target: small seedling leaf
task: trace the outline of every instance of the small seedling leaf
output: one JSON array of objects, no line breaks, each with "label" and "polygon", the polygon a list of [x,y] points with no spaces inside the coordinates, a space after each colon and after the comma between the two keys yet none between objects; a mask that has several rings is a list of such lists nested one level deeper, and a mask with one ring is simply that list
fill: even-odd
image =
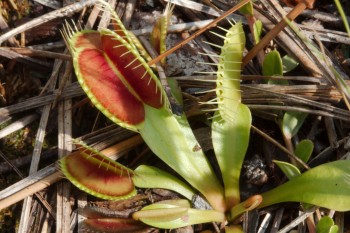
[{"label": "small seedling leaf", "polygon": [[241,13],[249,16],[253,16],[253,11],[254,13],[253,6],[253,5],[251,1],[250,2],[246,4],[238,10],[241,12]]},{"label": "small seedling leaf", "polygon": [[285,137],[289,139],[296,135],[303,123],[308,114],[307,113],[292,111],[288,111],[284,114],[282,122],[282,131]]},{"label": "small seedling leaf", "polygon": [[314,147],[314,145],[312,141],[307,139],[301,141],[297,144],[294,152],[296,156],[300,158],[303,162],[307,163],[309,159],[312,154]]},{"label": "small seedling leaf", "polygon": [[262,66],[262,72],[264,76],[279,76],[283,75],[283,71],[282,60],[278,51],[274,50],[273,50],[266,55]]},{"label": "small seedling leaf", "polygon": [[236,225],[232,226],[226,226],[225,229],[225,233],[244,233],[244,232],[241,226],[239,225]]},{"label": "small seedling leaf", "polygon": [[263,27],[263,25],[261,21],[260,20],[256,20],[253,26],[254,34],[255,43],[258,43],[260,40],[261,35]]},{"label": "small seedling leaf", "polygon": [[274,164],[275,162],[278,166],[287,177],[289,180],[294,178],[295,177],[299,176],[301,173],[297,167],[292,164],[286,162],[274,160]]},{"label": "small seedling leaf", "polygon": [[334,225],[334,223],[333,219],[328,216],[323,216],[317,224],[316,229],[317,233],[337,233],[338,231],[338,226]]},{"label": "small seedling leaf", "polygon": [[282,57],[283,69],[283,73],[286,73],[291,71],[296,68],[299,64],[299,62],[294,59],[294,58],[289,55],[286,55]]}]

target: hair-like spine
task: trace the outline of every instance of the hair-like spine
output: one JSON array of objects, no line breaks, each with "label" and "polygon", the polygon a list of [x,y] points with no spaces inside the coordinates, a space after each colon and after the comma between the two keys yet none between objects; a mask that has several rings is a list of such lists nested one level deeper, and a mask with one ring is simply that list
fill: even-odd
[{"label": "hair-like spine", "polygon": [[233,26],[227,31],[221,51],[220,57],[218,65],[216,87],[216,91],[218,108],[219,114],[223,120],[230,121],[234,120],[235,116],[234,106],[241,101],[240,78],[242,60],[245,43],[245,37],[244,32],[242,28],[242,23],[239,22]]}]

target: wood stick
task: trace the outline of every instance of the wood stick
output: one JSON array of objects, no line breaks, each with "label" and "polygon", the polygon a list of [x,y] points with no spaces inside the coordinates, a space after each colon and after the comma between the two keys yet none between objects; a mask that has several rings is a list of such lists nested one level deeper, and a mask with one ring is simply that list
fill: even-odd
[{"label": "wood stick", "polygon": [[288,13],[286,17],[285,17],[270,31],[259,41],[259,43],[252,48],[243,59],[242,63],[242,67],[245,67],[251,59],[253,59],[259,51],[265,47],[272,39],[276,37],[276,35],[284,29],[287,25],[287,20],[292,21],[304,10],[310,5],[305,1],[300,1],[291,12]]},{"label": "wood stick", "polygon": [[159,55],[159,56],[147,63],[150,65],[150,66],[157,63],[158,62],[165,57],[169,55],[189,42],[204,32],[208,29],[213,27],[217,25],[216,24],[228,16],[239,9],[250,1],[251,0],[243,0],[235,6],[230,9],[223,14],[222,15],[211,22],[206,26],[202,28],[172,48]]}]

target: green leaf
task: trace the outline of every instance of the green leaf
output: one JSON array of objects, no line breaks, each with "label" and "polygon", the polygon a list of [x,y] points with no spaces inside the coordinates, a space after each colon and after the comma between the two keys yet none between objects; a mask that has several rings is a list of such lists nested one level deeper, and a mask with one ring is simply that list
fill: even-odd
[{"label": "green leaf", "polygon": [[281,128],[283,133],[286,138],[290,139],[297,134],[297,133],[304,122],[304,121],[308,114],[307,113],[292,111],[287,111],[284,115],[283,117],[282,124]]},{"label": "green leaf", "polygon": [[186,180],[194,188],[201,192],[214,209],[224,210],[225,208],[223,188],[215,174],[208,160],[201,149],[196,151],[196,149],[199,145],[184,114],[180,116],[173,115],[167,108],[156,109],[149,106],[145,105],[146,117],[143,127],[140,128],[139,132],[144,140],[153,152],[169,166]]},{"label": "green leaf", "polygon": [[317,222],[316,231],[318,233],[337,233],[338,231],[338,226],[334,225],[334,223],[333,219],[327,216],[323,216],[325,217],[322,217],[318,223]]},{"label": "green leaf", "polygon": [[223,120],[219,115],[215,115],[212,124],[212,140],[215,153],[222,175],[224,183],[226,201],[228,208],[230,208],[240,202],[240,197],[239,180],[243,161],[248,147],[249,141],[251,123],[252,119],[250,110],[246,105],[239,103],[235,106],[231,106],[231,111],[235,112],[234,118],[229,121]]},{"label": "green leaf", "polygon": [[172,96],[175,98],[177,104],[183,105],[183,98],[180,86],[178,84],[177,80],[174,78],[167,78],[167,82],[170,88]]},{"label": "green leaf", "polygon": [[314,147],[314,145],[312,141],[307,139],[300,141],[296,146],[294,153],[294,154],[304,162],[307,163],[309,159],[312,154]]},{"label": "green leaf", "polygon": [[242,23],[238,23],[230,28],[226,35],[221,51],[216,83],[217,84],[216,91],[218,102],[218,110],[214,115],[212,123],[212,141],[217,160],[219,164],[223,179],[225,191],[226,204],[229,209],[240,202],[239,180],[242,163],[246,153],[249,141],[250,130],[252,117],[248,107],[241,103],[240,81],[241,65],[242,58],[245,45],[245,38]]},{"label": "green leaf", "polygon": [[285,202],[300,202],[307,203],[339,211],[350,211],[350,160],[338,160],[338,161],[327,163],[311,169],[287,182],[269,191],[262,194],[263,199],[259,208],[261,208],[275,204]]},{"label": "green leaf", "polygon": [[224,44],[221,49],[220,58],[218,66],[216,85],[216,93],[218,100],[218,107],[222,118],[226,119],[226,114],[228,119],[233,119],[234,112],[230,111],[230,106],[235,106],[236,103],[241,101],[240,81],[241,77],[241,65],[246,38],[243,29],[242,23],[240,22],[231,27],[226,34]]},{"label": "green leaf", "polygon": [[286,73],[291,71],[296,68],[299,64],[299,62],[289,55],[288,54],[282,57],[283,69],[283,73]]},{"label": "green leaf", "polygon": [[336,225],[332,226],[331,225],[329,232],[330,233],[338,233],[339,231],[339,227]]},{"label": "green leaf", "polygon": [[261,35],[263,27],[263,25],[261,21],[260,20],[256,20],[253,26],[253,31],[254,35],[255,43],[258,43],[260,40]]},{"label": "green leaf", "polygon": [[151,226],[164,229],[170,229],[183,227],[196,224],[212,222],[225,222],[226,218],[225,214],[221,212],[213,210],[204,210],[196,209],[185,207],[183,203],[177,204],[177,202],[182,200],[173,200],[171,203],[167,202],[160,202],[146,206],[140,211],[134,213],[132,217],[136,220],[139,220]]},{"label": "green leaf", "polygon": [[251,1],[250,2],[246,4],[238,10],[241,12],[241,13],[246,15],[253,16],[253,5]]},{"label": "green leaf", "polygon": [[192,200],[194,193],[193,189],[183,182],[174,176],[160,169],[150,166],[142,165],[135,169],[135,176],[132,177],[135,186],[142,188],[160,188],[172,190],[182,195],[188,199]]},{"label": "green leaf", "polygon": [[289,180],[294,178],[295,177],[299,176],[301,173],[297,167],[292,164],[286,162],[274,160],[274,164],[275,162],[278,166],[287,177]]},{"label": "green leaf", "polygon": [[282,60],[278,51],[274,50],[273,50],[266,55],[262,66],[262,72],[264,76],[281,76],[283,75],[283,71]]},{"label": "green leaf", "polygon": [[348,34],[348,37],[350,37],[350,27],[348,22],[347,17],[339,0],[334,0],[335,3],[337,7],[339,13],[344,23],[345,28]]}]

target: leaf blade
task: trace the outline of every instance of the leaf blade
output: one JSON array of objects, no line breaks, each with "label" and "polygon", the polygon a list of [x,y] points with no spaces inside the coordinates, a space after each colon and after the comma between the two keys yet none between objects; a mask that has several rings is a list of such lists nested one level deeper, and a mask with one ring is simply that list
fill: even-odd
[{"label": "leaf blade", "polygon": [[259,208],[283,202],[302,202],[340,211],[346,211],[350,210],[350,165],[350,161],[346,160],[339,160],[325,164],[324,164],[309,170],[297,177],[279,186],[274,189],[262,194],[263,200]]}]

